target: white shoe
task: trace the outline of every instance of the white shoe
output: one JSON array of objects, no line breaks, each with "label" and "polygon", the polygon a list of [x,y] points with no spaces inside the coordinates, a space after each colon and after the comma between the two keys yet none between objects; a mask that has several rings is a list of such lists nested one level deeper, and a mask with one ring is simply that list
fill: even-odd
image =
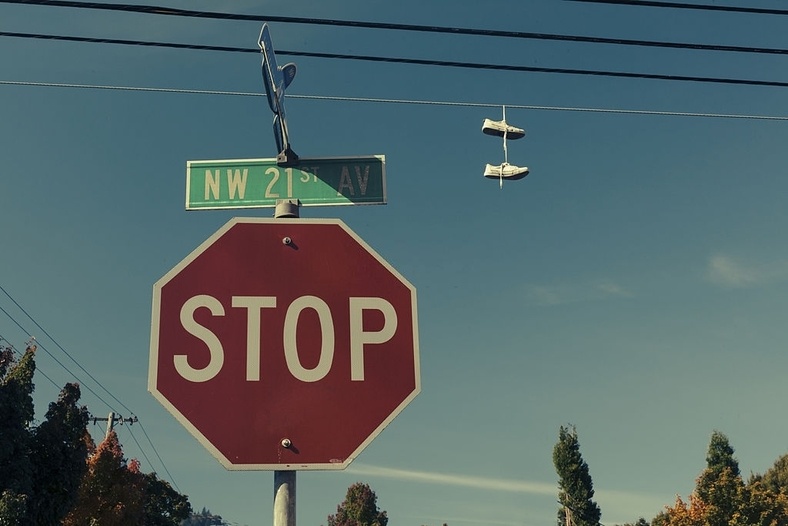
[{"label": "white shoe", "polygon": [[487,164],[484,173],[484,177],[495,179],[502,178],[500,179],[517,180],[522,179],[528,175],[529,171],[528,167],[520,167],[506,163],[502,163],[501,165],[495,165]]},{"label": "white shoe", "polygon": [[490,119],[484,119],[482,130],[485,134],[503,137],[505,131],[507,139],[518,139],[524,137],[525,133],[523,129],[508,125],[505,120],[498,121],[494,121]]}]

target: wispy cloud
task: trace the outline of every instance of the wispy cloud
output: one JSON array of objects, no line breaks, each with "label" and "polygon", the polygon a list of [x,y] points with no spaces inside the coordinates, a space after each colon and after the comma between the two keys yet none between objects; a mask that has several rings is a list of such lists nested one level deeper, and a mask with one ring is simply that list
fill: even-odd
[{"label": "wispy cloud", "polygon": [[783,261],[777,263],[759,264],[745,263],[730,256],[722,254],[717,254],[710,257],[707,263],[705,276],[708,281],[719,286],[733,288],[740,288],[751,287],[788,279],[788,262]]},{"label": "wispy cloud", "polygon": [[603,297],[616,297],[625,298],[632,297],[632,293],[619,284],[609,280],[601,280],[592,284],[594,290],[599,293]]},{"label": "wispy cloud", "polygon": [[483,477],[467,475],[409,470],[359,464],[354,463],[347,471],[356,475],[370,476],[441,485],[469,487],[477,489],[518,493],[544,495],[557,495],[557,488],[556,484],[528,481]]},{"label": "wispy cloud", "polygon": [[616,281],[605,278],[584,283],[549,285],[534,285],[529,287],[528,293],[531,300],[541,305],[558,305],[581,302],[596,301],[618,298],[629,298],[633,296],[631,291]]},{"label": "wispy cloud", "polygon": [[744,287],[756,283],[759,279],[756,272],[752,269],[748,269],[728,256],[720,255],[714,255],[709,260],[707,265],[706,276],[709,281],[715,284],[728,287]]},{"label": "wispy cloud", "polygon": [[[437,485],[466,487],[484,491],[505,492],[549,497],[553,502],[558,496],[558,487],[556,483],[473,476],[454,473],[446,473],[401,469],[353,463],[347,471],[357,476],[386,478],[411,482]],[[614,524],[633,523],[640,517],[652,517],[673,500],[666,501],[664,495],[660,495],[631,491],[597,489],[595,498],[605,512],[605,523]],[[436,521],[449,523],[492,524],[503,526],[523,523],[500,520],[493,520],[488,516],[483,519],[476,519],[471,515],[463,517],[425,516],[418,518],[424,523]],[[528,521],[539,525],[538,520]]]}]

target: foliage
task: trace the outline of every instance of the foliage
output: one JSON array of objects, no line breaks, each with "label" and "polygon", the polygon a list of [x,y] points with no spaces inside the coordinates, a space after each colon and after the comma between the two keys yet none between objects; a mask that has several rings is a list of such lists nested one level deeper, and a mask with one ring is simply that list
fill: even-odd
[{"label": "foliage", "polygon": [[14,353],[12,347],[2,347],[0,350],[0,379],[5,378],[9,368],[14,364]]},{"label": "foliage", "polygon": [[691,493],[688,504],[678,495],[675,503],[672,507],[668,507],[653,519],[651,525],[654,526],[699,526],[704,524],[705,510],[705,504],[695,495]]},{"label": "foliage", "polygon": [[740,499],[740,506],[731,524],[736,526],[743,525],[774,526],[788,526],[788,495],[780,492],[774,492],[760,480],[756,478],[750,481],[742,490],[742,495]]},{"label": "foliage", "polygon": [[36,347],[32,344],[17,362],[11,347],[0,348],[0,470],[0,526],[34,526],[51,525],[80,526],[119,526],[144,524],[148,526],[177,526],[192,512],[187,497],[178,493],[154,474],[141,474],[137,460],[125,461],[116,433],[112,432],[97,448],[87,430],[88,414],[87,407],[77,405],[81,395],[79,384],[66,384],[56,402],[50,403],[44,422],[33,428],[34,408],[32,397]]},{"label": "foliage", "polygon": [[18,494],[17,492],[9,490],[4,490],[0,496],[0,526],[17,526],[24,523],[26,517],[27,501],[27,496]]},{"label": "foliage", "polygon": [[337,508],[337,514],[328,516],[328,526],[387,526],[388,519],[386,511],[379,511],[377,504],[377,497],[374,491],[366,484],[358,482],[349,487],[344,501]]},{"label": "foliage", "polygon": [[708,464],[696,481],[696,487],[686,504],[679,496],[674,506],[668,507],[652,521],[652,526],[788,526],[788,493],[777,484],[780,478],[777,474],[782,466],[779,460],[769,478],[769,483],[765,483],[763,476],[754,476],[745,484],[740,474],[738,463],[733,455],[734,451],[725,435],[715,430],[711,438],[706,459]]},{"label": "foliage", "polygon": [[229,523],[223,520],[221,516],[212,514],[209,510],[203,507],[200,513],[193,513],[185,520],[179,526],[229,526]]},{"label": "foliage", "polygon": [[738,462],[733,455],[734,451],[726,436],[718,431],[714,431],[711,436],[706,459],[708,465],[698,478],[695,490],[699,499],[708,505],[706,518],[710,526],[725,526],[730,522],[742,502],[743,482],[740,473]]},{"label": "foliage", "polygon": [[567,522],[576,526],[599,526],[601,515],[601,511],[596,502],[592,501],[594,494],[593,485],[588,466],[581,456],[577,433],[574,426],[560,427],[559,434],[559,439],[553,450],[553,462],[559,477],[559,502],[562,506],[558,513],[558,526],[568,526]]},{"label": "foliage", "polygon": [[707,465],[707,469],[716,473],[720,473],[724,469],[728,468],[734,476],[740,476],[738,462],[733,455],[734,449],[730,444],[727,436],[716,430],[712,434],[708,448],[706,459]]},{"label": "foliage", "polygon": [[741,514],[740,510],[745,502],[744,484],[740,475],[735,474],[731,468],[727,466],[722,468],[719,472],[715,473],[712,468],[706,468],[697,481],[696,493],[701,502],[705,503],[705,522],[710,526],[726,526],[732,523],[735,517]]},{"label": "foliage", "polygon": [[765,472],[762,477],[763,483],[768,489],[774,493],[788,494],[788,454],[785,454],[777,459],[772,467]]},{"label": "foliage", "polygon": [[126,463],[115,431],[111,431],[88,460],[86,473],[81,482],[77,503],[63,522],[63,526],[80,526],[88,524],[99,526],[130,526],[143,524],[143,505],[144,489],[137,462]]},{"label": "foliage", "polygon": [[161,480],[154,474],[144,474],[140,472],[139,462],[135,460],[127,461],[124,456],[116,434],[113,429],[94,450],[87,462],[87,470],[80,485],[76,504],[63,522],[63,526],[81,526],[87,524],[98,526],[119,526],[144,524],[148,526],[176,526],[189,517],[191,507],[186,496],[179,494],[166,482]]},{"label": "foliage", "polygon": [[34,389],[33,380],[35,369],[34,353],[37,348],[33,345],[28,347],[20,360],[15,363],[11,349],[5,348],[0,359],[0,420],[0,490],[0,524],[11,524],[15,526],[25,523],[21,518],[25,516],[33,483],[33,468],[28,452],[30,441],[29,428],[34,417],[34,408],[32,394]]},{"label": "foliage", "polygon": [[145,526],[178,526],[191,515],[191,506],[187,497],[174,490],[169,483],[158,478],[154,473],[149,474],[141,474],[144,486],[144,500],[143,504],[144,522]]},{"label": "foliage", "polygon": [[63,388],[57,401],[50,404],[46,416],[46,420],[32,432],[30,455],[33,460],[33,488],[30,515],[33,524],[59,524],[75,504],[81,479],[86,470],[86,462],[90,438],[87,430],[88,412],[86,407],[77,405],[81,395],[79,384],[69,383]]},{"label": "foliage", "polygon": [[80,392],[78,384],[67,384],[61,392],[58,401],[50,404],[45,421],[35,429],[30,427],[35,413],[32,398],[36,346],[29,346],[19,362],[15,362],[9,349],[4,349],[0,358],[0,418],[4,423],[0,433],[0,488],[3,492],[0,502],[0,524],[6,522],[16,526],[50,524],[58,524],[73,505],[87,454],[84,438],[87,433],[87,409],[77,406]]}]

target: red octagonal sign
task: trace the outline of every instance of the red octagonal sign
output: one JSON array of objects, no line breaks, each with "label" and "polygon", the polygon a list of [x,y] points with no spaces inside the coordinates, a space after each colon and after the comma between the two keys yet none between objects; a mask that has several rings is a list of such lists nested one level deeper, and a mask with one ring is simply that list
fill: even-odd
[{"label": "red octagonal sign", "polygon": [[343,469],[420,392],[420,379],[415,288],[340,220],[235,218],[227,223],[154,285],[148,390],[228,469]]}]

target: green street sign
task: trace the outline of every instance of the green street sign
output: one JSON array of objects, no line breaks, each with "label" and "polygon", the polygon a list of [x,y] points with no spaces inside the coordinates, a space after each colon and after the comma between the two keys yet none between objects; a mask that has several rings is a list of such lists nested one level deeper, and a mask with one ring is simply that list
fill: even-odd
[{"label": "green street sign", "polygon": [[300,158],[297,167],[278,167],[275,158],[266,159],[212,160],[187,161],[186,210],[197,210],[274,207],[279,199],[298,199],[303,206],[353,205],[358,204],[386,204],[385,156],[380,155],[340,158]]}]

